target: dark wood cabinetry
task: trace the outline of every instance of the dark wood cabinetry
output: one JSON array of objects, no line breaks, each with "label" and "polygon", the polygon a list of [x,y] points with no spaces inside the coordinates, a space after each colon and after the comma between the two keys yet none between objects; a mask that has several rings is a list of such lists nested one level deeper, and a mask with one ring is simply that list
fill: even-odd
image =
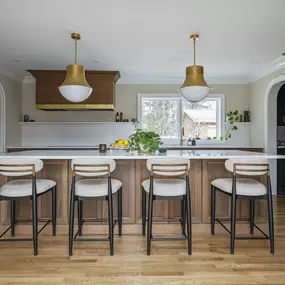
[{"label": "dark wood cabinetry", "polygon": [[285,126],[285,85],[283,85],[280,89],[278,93],[277,102],[277,126]]},{"label": "dark wood cabinetry", "polygon": [[81,103],[73,103],[66,100],[60,93],[58,88],[64,80],[66,72],[65,70],[28,70],[36,79],[36,105],[38,109],[49,110],[85,110],[83,109],[92,110],[114,110],[115,106],[115,85],[120,77],[120,73],[117,71],[86,71],[86,78],[89,84],[94,89],[88,99]]}]

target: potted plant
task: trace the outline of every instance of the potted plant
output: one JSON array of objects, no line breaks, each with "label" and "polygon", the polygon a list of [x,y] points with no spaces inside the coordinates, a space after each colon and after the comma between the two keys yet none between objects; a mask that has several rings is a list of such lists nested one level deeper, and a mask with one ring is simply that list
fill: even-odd
[{"label": "potted plant", "polygon": [[129,136],[129,143],[127,151],[139,150],[137,151],[140,153],[153,153],[158,150],[159,150],[161,144],[162,145],[163,144],[158,134],[155,133],[150,131],[144,131],[141,129],[136,129],[134,133],[133,134]]},{"label": "potted plant", "polygon": [[[231,139],[232,135],[231,134],[232,131],[238,130],[238,126],[234,124],[237,122],[238,122],[240,117],[239,114],[238,110],[234,110],[236,111],[229,111],[226,115],[226,123],[228,127],[226,128],[226,132],[224,137],[222,136],[221,135],[220,140],[226,140]],[[217,139],[217,137],[213,137],[213,139]]]}]

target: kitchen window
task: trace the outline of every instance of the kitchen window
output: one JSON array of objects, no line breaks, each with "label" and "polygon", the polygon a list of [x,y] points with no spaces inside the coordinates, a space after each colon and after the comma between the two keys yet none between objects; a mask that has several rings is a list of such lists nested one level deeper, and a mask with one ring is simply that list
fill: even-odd
[{"label": "kitchen window", "polygon": [[167,94],[138,94],[138,119],[142,129],[155,132],[159,134],[165,143],[171,143],[175,144],[179,143],[181,127],[184,127],[184,139],[199,138],[203,140],[210,138],[224,136],[224,95],[220,94],[214,94],[209,96],[201,102],[195,103],[191,103],[186,101],[176,94],[171,95]]}]

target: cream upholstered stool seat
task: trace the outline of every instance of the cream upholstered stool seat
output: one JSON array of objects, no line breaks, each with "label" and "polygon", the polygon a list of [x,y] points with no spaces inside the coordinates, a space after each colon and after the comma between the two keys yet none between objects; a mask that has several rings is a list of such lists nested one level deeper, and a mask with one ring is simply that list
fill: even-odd
[{"label": "cream upholstered stool seat", "polygon": [[[273,213],[272,194],[270,176],[269,164],[267,159],[259,158],[250,158],[237,158],[226,160],[225,167],[229,172],[233,173],[232,178],[220,178],[216,179],[211,182],[212,187],[211,206],[211,232],[214,236],[215,220],[219,223],[229,232],[231,241],[230,246],[230,253],[234,254],[235,239],[270,239],[270,252],[274,254],[274,230]],[[236,237],[236,201],[239,199],[245,199],[249,200],[250,230],[250,234],[254,235],[254,228],[260,231],[265,237]],[[216,205],[216,192],[217,190],[231,197],[231,230],[228,230],[222,222],[218,219],[216,219],[215,209]],[[256,199],[267,200],[268,210],[268,218],[269,234],[264,233],[254,222],[255,201]],[[257,177],[266,176],[267,178],[267,185],[265,185],[253,178],[245,178],[245,176]]]},{"label": "cream upholstered stool seat", "polygon": [[[22,238],[18,239],[14,238],[8,239],[0,239],[0,241],[15,241],[17,240],[22,241],[26,240],[33,241],[34,247],[34,255],[38,255],[38,235],[42,230],[50,221],[49,219],[39,231],[38,230],[37,198],[50,190],[52,191],[52,234],[56,236],[56,182],[49,179],[36,179],[36,173],[41,171],[43,167],[43,163],[42,160],[36,159],[29,159],[23,158],[19,159],[13,158],[5,159],[0,159],[0,175],[9,177],[13,177],[14,180],[9,181],[0,188],[0,200],[6,200],[10,201],[10,226],[0,237],[3,237],[6,232],[11,229],[11,237],[15,237],[15,226],[17,222],[15,215],[15,200],[32,200],[32,212],[33,234],[33,238]],[[17,177],[28,176],[32,175],[32,179],[16,179]]]},{"label": "cream upholstered stool seat", "polygon": [[[94,197],[107,196],[108,194],[108,180],[106,179],[82,179],[84,180],[79,180],[75,185],[75,194],[79,196],[86,197]],[[111,179],[112,194],[115,194],[122,186],[122,182],[118,180],[115,179]]]},{"label": "cream upholstered stool seat", "polygon": [[[181,179],[154,179],[153,184],[153,195],[168,196],[176,196],[185,195],[186,193],[185,180]],[[148,179],[142,182],[142,186],[147,193],[149,193],[151,179]]]},{"label": "cream upholstered stool seat", "polygon": [[[113,222],[113,195],[117,194],[118,208],[118,222],[119,236],[122,236],[122,182],[116,179],[111,179],[111,174],[116,168],[115,160],[106,158],[100,159],[87,158],[81,159],[75,159],[71,161],[71,166],[73,173],[70,200],[70,211],[69,234],[69,255],[73,255],[73,241],[109,241],[110,245],[110,255],[114,255],[114,236],[113,229],[115,225]],[[83,202],[86,200],[102,200],[108,201],[108,214],[109,234],[109,238],[77,238],[77,236],[82,236],[82,230],[84,221],[83,218]],[[75,201],[77,201],[78,211],[78,231],[74,236],[74,213]],[[80,177],[85,177],[85,179],[76,180]],[[100,178],[107,175],[107,179]]]},{"label": "cream upholstered stool seat", "polygon": [[[267,191],[265,185],[256,180],[247,178],[237,178],[236,181],[236,194],[239,195],[243,195],[248,196],[248,195],[252,196],[256,196],[265,195]],[[228,193],[232,193],[232,178],[221,178],[213,181],[212,180],[212,185],[217,188],[218,188],[223,191]]]},{"label": "cream upholstered stool seat", "polygon": [[[150,179],[144,180],[141,185],[142,187],[142,234],[145,235],[146,219],[146,194],[149,193],[148,214],[147,237],[147,255],[150,255],[151,243],[152,241],[171,240],[188,240],[188,255],[192,254],[192,241],[191,218],[190,186],[189,179],[190,160],[183,158],[176,159],[168,158],[156,158],[152,159],[148,159],[146,164],[149,171],[151,172]],[[153,200],[181,200],[181,217],[180,221],[182,229],[183,238],[153,238],[152,233],[153,211]],[[170,177],[168,179],[154,178],[154,175]],[[184,179],[178,179],[177,176],[184,176]],[[185,231],[186,226],[185,224],[187,220],[187,235]]]},{"label": "cream upholstered stool seat", "polygon": [[[0,196],[13,197],[18,197],[31,196],[32,194],[32,179],[21,179],[17,180],[11,180],[1,187],[0,192]],[[41,194],[51,189],[56,186],[56,182],[52,180],[46,179],[37,179],[36,182],[36,192],[37,194]]]}]

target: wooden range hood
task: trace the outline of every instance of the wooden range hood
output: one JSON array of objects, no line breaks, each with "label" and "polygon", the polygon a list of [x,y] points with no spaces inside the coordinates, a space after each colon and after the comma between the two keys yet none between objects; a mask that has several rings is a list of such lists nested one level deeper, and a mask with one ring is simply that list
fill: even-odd
[{"label": "wooden range hood", "polygon": [[107,71],[89,70],[85,72],[86,78],[89,84],[93,89],[93,90],[89,98],[80,103],[73,103],[66,100],[59,92],[58,88],[64,80],[66,72],[65,70],[27,70],[36,78],[36,105],[37,109],[46,110],[46,111],[50,110],[115,110],[115,85],[120,77],[119,71]]}]

